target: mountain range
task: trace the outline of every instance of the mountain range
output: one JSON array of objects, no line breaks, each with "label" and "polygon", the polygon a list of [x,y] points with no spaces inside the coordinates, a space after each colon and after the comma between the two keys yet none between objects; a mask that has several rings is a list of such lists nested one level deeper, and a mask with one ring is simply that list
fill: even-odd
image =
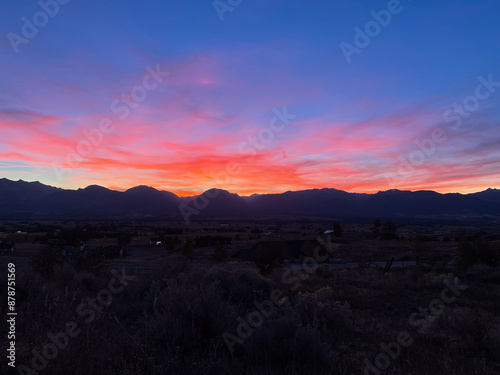
[{"label": "mountain range", "polygon": [[500,189],[488,189],[482,192],[467,194],[451,193],[443,194],[432,191],[411,191],[391,190],[370,194],[351,193],[329,188],[287,192],[279,194],[266,194],[244,197],[219,189],[211,189],[198,196],[188,197],[179,197],[173,193],[146,186],[138,186],[122,192],[95,185],[76,190],[68,190],[45,185],[39,182],[14,181],[3,178],[0,182],[0,218],[6,219],[21,218],[162,218],[193,220],[210,217],[332,217],[431,218],[463,219],[474,218],[495,219],[500,218]]}]

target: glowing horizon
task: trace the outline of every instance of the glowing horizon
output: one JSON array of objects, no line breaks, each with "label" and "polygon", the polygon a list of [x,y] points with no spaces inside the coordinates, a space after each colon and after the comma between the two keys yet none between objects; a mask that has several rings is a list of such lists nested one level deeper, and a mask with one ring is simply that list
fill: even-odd
[{"label": "glowing horizon", "polygon": [[[64,187],[53,185],[49,185],[55,187],[70,190],[84,189],[90,186],[100,186],[110,190],[124,192],[130,189],[142,186],[150,187],[160,191],[170,192],[175,194],[180,197],[190,197],[199,195],[206,191],[184,191],[177,189],[156,186],[149,184],[142,184],[125,187],[113,186],[108,186],[96,184],[91,184],[91,185],[72,187]],[[428,191],[433,191],[441,194],[456,193],[463,194],[463,195],[480,192],[489,189],[493,189],[500,190],[500,189],[493,187],[477,190],[476,188],[469,191],[441,190],[432,190],[418,187],[413,189],[395,189],[402,191],[410,191],[414,192],[427,190]],[[233,191],[225,189],[223,186],[214,186],[213,188],[227,191],[230,193],[236,194],[243,197],[255,194],[259,195],[272,194],[280,194],[292,190],[284,190],[264,191],[256,193],[244,190],[242,191]],[[296,191],[330,189],[341,190],[349,193],[368,194],[375,194],[381,191],[387,191],[392,189],[384,190],[354,191],[339,189],[336,187],[311,187],[291,191]],[[27,181],[20,179],[16,181],[22,181],[30,183],[37,182],[41,181]]]}]

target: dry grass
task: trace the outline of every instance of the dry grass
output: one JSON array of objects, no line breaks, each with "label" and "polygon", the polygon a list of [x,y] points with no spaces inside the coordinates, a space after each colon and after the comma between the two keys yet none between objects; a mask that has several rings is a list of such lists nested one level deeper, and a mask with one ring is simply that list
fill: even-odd
[{"label": "dry grass", "polygon": [[[95,297],[99,290],[107,287],[111,274],[95,275],[77,272],[68,264],[56,268],[52,279],[46,281],[30,269],[19,270],[17,283],[18,329],[18,363],[30,365],[32,348],[40,351],[49,341],[46,334],[60,332],[68,321],[76,321],[82,330],[56,358],[50,361],[45,373],[58,374],[264,374],[337,374],[363,373],[365,359],[373,360],[380,351],[380,343],[394,341],[400,331],[408,331],[416,341],[385,369],[386,374],[492,374],[499,371],[497,354],[500,347],[499,268],[477,266],[461,277],[470,287],[452,304],[446,305],[444,311],[425,333],[420,333],[408,323],[409,315],[439,297],[444,286],[443,281],[453,274],[425,273],[417,268],[411,271],[395,270],[386,275],[375,269],[327,270],[319,267],[296,291],[291,291],[281,280],[282,270],[277,269],[263,278],[256,270],[236,271],[217,266],[203,273],[197,266],[180,261],[167,264],[155,275],[140,275],[121,292],[88,324],[75,312],[83,299]],[[273,289],[281,289],[287,298],[274,313],[241,344],[237,344],[232,356],[222,338],[225,331],[236,335],[237,318],[246,316],[255,309],[254,302],[267,299]]]}]

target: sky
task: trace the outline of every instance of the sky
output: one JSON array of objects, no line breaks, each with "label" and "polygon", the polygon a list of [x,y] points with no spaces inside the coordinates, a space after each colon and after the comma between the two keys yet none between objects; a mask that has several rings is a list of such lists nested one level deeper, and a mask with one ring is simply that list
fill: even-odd
[{"label": "sky", "polygon": [[119,0],[29,0],[3,3],[0,20],[0,177],[16,180],[35,181],[70,189],[96,184],[120,190],[143,184],[183,196],[197,194],[214,187],[245,195],[322,188],[371,193],[391,189],[470,193],[500,186],[500,2],[492,0],[311,1],[251,0]]}]

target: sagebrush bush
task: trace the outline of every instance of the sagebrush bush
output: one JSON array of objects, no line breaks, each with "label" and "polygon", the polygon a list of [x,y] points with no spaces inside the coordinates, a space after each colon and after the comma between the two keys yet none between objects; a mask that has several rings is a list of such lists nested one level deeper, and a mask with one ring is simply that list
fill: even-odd
[{"label": "sagebrush bush", "polygon": [[[19,317],[17,330],[22,333],[17,341],[18,363],[30,365],[33,349],[40,352],[49,341],[47,334],[61,332],[67,322],[76,321],[82,330],[55,359],[50,360],[45,373],[53,375],[114,374],[278,374],[338,374],[363,373],[366,359],[372,360],[381,352],[380,343],[394,341],[400,331],[409,331],[415,341],[385,370],[387,374],[423,373],[466,374],[493,374],[500,344],[499,293],[495,279],[499,268],[475,266],[468,271],[478,275],[474,280],[466,280],[471,287],[451,304],[447,304],[443,312],[422,334],[409,324],[408,317],[421,306],[428,308],[430,301],[440,297],[445,280],[453,280],[453,273],[426,273],[421,270],[395,270],[385,275],[378,269],[316,270],[294,291],[283,282],[283,268],[275,269],[264,277],[257,269],[236,270],[225,264],[199,265],[182,259],[161,265],[161,271],[139,274],[119,293],[114,294],[111,302],[95,313],[95,317],[89,324],[77,313],[79,305],[89,306],[88,298],[95,298],[100,291],[109,287],[112,271],[79,270],[67,262],[53,264],[50,278],[42,267],[19,270],[16,283],[16,300]],[[283,296],[270,314],[230,351],[223,338],[226,332],[236,335],[241,320],[248,321],[249,314],[257,311],[255,303],[270,299],[271,293],[276,290]],[[6,298],[3,293],[0,313],[6,314]],[[0,281],[6,285],[6,274],[1,274]],[[7,332],[2,324],[2,336]]]}]

